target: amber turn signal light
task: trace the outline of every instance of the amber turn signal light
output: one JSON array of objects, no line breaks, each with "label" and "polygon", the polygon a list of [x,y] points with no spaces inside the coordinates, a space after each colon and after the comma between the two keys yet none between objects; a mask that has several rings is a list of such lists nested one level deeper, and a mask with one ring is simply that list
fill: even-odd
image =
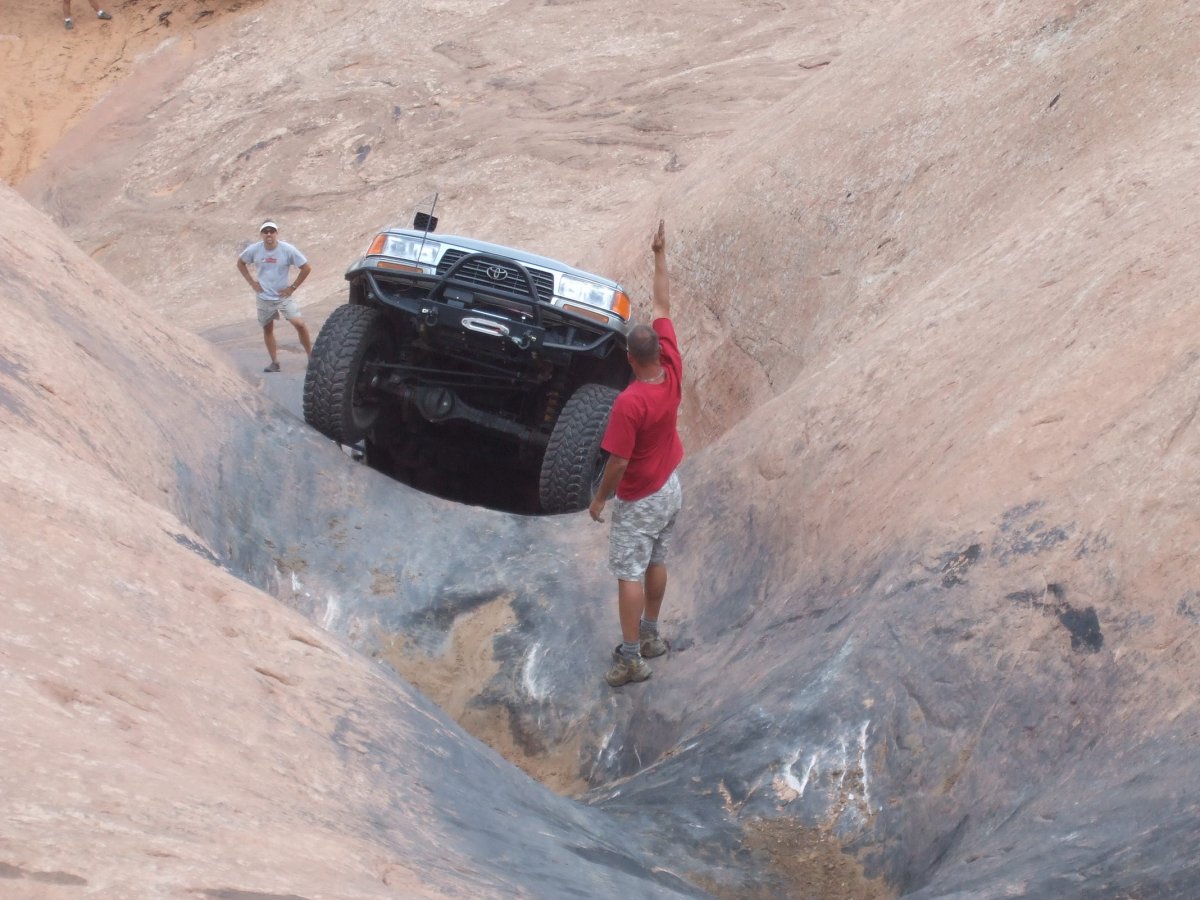
[{"label": "amber turn signal light", "polygon": [[631,303],[627,295],[623,292],[616,292],[613,301],[613,312],[620,316],[623,320],[628,321],[631,315]]}]

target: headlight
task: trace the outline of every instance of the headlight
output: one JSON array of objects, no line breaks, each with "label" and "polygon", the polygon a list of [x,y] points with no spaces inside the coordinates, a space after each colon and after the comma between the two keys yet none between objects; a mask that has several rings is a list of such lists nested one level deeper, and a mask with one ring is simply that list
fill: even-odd
[{"label": "headlight", "polygon": [[383,233],[376,237],[365,255],[375,255],[422,264],[421,268],[428,267],[427,271],[433,274],[441,249],[440,242],[406,236]]},{"label": "headlight", "polygon": [[612,311],[622,318],[627,320],[630,312],[630,304],[627,296],[622,292],[600,284],[570,276],[564,275],[559,278],[557,294],[565,300],[577,302]]}]

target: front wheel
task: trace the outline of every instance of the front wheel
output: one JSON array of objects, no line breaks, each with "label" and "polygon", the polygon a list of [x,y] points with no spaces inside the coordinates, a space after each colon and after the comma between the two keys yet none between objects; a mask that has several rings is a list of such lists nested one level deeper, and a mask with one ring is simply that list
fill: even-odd
[{"label": "front wheel", "polygon": [[379,417],[382,401],[371,393],[371,363],[391,362],[393,342],[383,314],[375,308],[361,305],[344,305],[335,309],[322,328],[314,345],[304,384],[303,404],[305,421],[318,431],[340,444],[353,444],[363,439]]},{"label": "front wheel", "polygon": [[539,498],[543,512],[553,514],[579,511],[588,507],[602,477],[607,455],[600,447],[618,391],[601,384],[584,384],[574,393],[563,407],[549,440],[540,473]]}]

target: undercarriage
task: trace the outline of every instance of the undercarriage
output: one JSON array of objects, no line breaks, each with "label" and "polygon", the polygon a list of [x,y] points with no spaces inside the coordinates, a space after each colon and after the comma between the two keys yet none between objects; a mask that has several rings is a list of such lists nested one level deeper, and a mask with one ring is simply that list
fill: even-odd
[{"label": "undercarriage", "polygon": [[[524,513],[561,513],[585,508],[601,473],[605,456],[599,446],[615,394],[629,381],[622,330],[544,300],[549,276],[494,253],[460,254],[439,276],[361,266],[351,268],[350,302],[334,311],[319,333],[305,385],[305,420],[338,443],[358,448],[367,464],[401,481],[442,497]],[[502,287],[482,282],[489,275],[504,275]]]}]

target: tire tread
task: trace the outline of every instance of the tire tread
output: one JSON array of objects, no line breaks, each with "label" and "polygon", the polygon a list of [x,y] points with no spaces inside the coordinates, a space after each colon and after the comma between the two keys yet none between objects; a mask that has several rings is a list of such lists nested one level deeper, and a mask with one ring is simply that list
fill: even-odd
[{"label": "tire tread", "polygon": [[580,511],[590,505],[593,478],[601,453],[600,446],[618,391],[605,385],[590,383],[579,387],[565,404],[549,439],[540,474],[539,491],[541,505],[544,512],[553,514]]},{"label": "tire tread", "polygon": [[319,332],[305,378],[303,394],[303,409],[305,421],[316,430],[340,444],[352,444],[364,438],[366,430],[356,425],[352,405],[355,382],[373,332],[379,325],[383,314],[369,306],[344,304],[333,311]]}]

